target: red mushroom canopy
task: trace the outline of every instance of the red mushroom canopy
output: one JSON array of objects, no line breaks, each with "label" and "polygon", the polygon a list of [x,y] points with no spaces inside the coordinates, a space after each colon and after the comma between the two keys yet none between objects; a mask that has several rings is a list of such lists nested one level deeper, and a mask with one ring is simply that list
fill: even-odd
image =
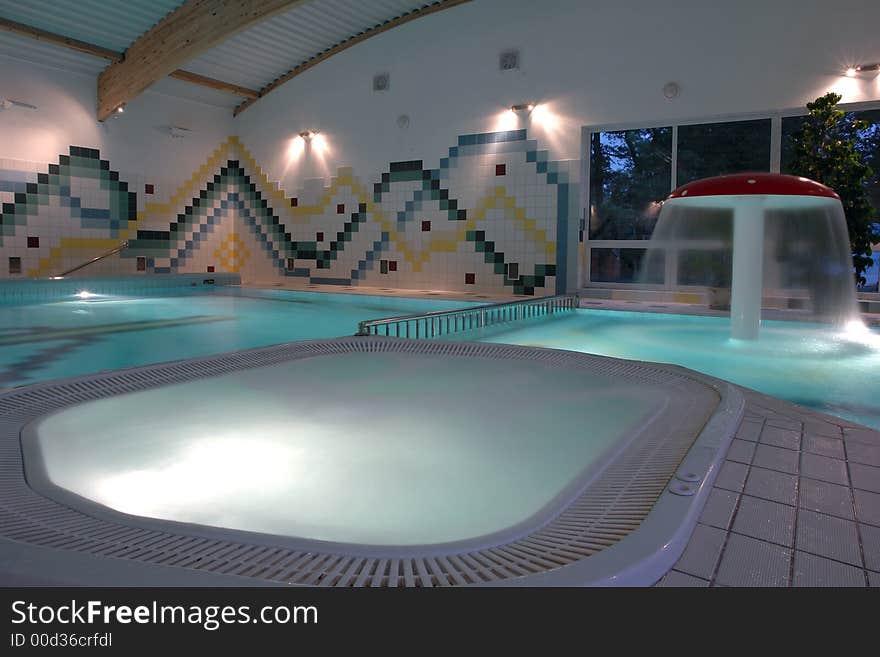
[{"label": "red mushroom canopy", "polygon": [[669,195],[668,199],[707,196],[758,195],[809,196],[839,199],[839,195],[829,187],[804,177],[763,172],[754,172],[719,176],[697,180],[679,187]]}]

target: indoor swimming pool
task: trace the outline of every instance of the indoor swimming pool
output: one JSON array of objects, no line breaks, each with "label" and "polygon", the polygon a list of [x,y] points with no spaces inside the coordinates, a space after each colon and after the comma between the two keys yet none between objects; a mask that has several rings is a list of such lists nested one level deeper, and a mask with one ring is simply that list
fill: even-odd
[{"label": "indoor swimming pool", "polygon": [[759,338],[753,342],[731,339],[728,318],[668,314],[580,309],[569,314],[502,325],[456,334],[455,339],[517,344],[585,352],[626,359],[676,364],[817,410],[880,429],[880,331],[853,326],[849,331],[837,331],[815,324],[763,320]]},{"label": "indoor swimming pool", "polygon": [[157,293],[84,294],[40,303],[0,303],[0,389],[46,380],[299,340],[353,335],[360,320],[470,306],[469,302],[264,289],[224,287]]}]

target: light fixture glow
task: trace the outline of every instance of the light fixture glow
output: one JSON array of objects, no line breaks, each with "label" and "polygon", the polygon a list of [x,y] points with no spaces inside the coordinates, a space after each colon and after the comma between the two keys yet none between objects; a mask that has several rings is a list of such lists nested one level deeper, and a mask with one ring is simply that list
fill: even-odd
[{"label": "light fixture glow", "polygon": [[123,113],[124,111],[124,107],[125,106],[121,105],[117,107],[115,111],[118,113]]},{"label": "light fixture glow", "polygon": [[531,112],[535,107],[534,103],[527,102],[529,103],[522,103],[511,105],[510,108],[511,111],[516,113],[521,112]]},{"label": "light fixture glow", "polygon": [[559,118],[556,114],[552,112],[546,104],[540,104],[535,106],[535,107],[531,114],[533,123],[540,126],[544,129],[553,131],[559,128]]},{"label": "light fixture glow", "polygon": [[[877,74],[880,70],[880,63],[868,63],[849,67],[846,69],[845,74],[848,77],[866,76],[866,74]],[[868,75],[866,77],[872,77],[874,76]]]},{"label": "light fixture glow", "polygon": [[291,140],[288,151],[288,156],[291,160],[300,156],[304,150],[306,141],[303,137],[298,135]]},{"label": "light fixture glow", "polygon": [[316,132],[312,132],[310,139],[312,150],[317,154],[323,154],[327,149],[327,143],[324,135]]},{"label": "light fixture glow", "polygon": [[74,296],[76,296],[81,299],[87,299],[95,296],[97,296],[92,293],[88,291],[82,290],[84,291],[81,291]]}]

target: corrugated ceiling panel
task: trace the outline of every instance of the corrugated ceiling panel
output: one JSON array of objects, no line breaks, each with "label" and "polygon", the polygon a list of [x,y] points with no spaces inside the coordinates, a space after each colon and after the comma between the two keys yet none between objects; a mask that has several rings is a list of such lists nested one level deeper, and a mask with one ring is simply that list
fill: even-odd
[{"label": "corrugated ceiling panel", "polygon": [[28,38],[6,32],[0,32],[0,54],[21,60],[66,71],[96,75],[108,65],[107,60],[95,57]]},{"label": "corrugated ceiling panel", "polygon": [[184,66],[187,70],[252,88],[260,88],[306,60],[361,32],[406,13],[433,3],[413,0],[314,0],[261,23],[231,38]]},{"label": "corrugated ceiling panel", "polygon": [[[182,67],[187,70],[243,86],[258,89],[314,56],[364,31],[417,9],[434,3],[423,0],[313,0],[259,24],[233,37]],[[0,0],[0,17],[9,19],[117,51],[123,51],[134,41],[169,13],[182,4],[183,0]],[[0,31],[0,54],[56,68],[96,75],[108,65],[105,60]],[[155,91],[224,107],[233,107],[242,100],[235,96],[168,79],[154,85]]]},{"label": "corrugated ceiling panel", "polygon": [[183,3],[183,0],[0,0],[0,17],[111,49],[122,51],[165,16]]}]

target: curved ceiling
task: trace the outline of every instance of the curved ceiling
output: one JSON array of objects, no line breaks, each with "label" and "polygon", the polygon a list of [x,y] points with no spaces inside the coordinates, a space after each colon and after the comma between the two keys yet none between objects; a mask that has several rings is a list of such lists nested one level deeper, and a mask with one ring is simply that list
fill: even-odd
[{"label": "curved ceiling", "polygon": [[[153,84],[151,90],[229,108],[236,107],[236,113],[307,67],[370,36],[415,18],[464,3],[471,0],[309,0],[291,3],[292,8],[272,16],[181,63],[183,69]],[[178,0],[0,0],[0,54],[73,72],[98,75],[151,29],[187,2]],[[181,75],[195,74],[197,86],[180,80]],[[250,94],[236,93],[235,86],[242,87]],[[96,52],[89,52],[84,46],[96,46]]]}]

